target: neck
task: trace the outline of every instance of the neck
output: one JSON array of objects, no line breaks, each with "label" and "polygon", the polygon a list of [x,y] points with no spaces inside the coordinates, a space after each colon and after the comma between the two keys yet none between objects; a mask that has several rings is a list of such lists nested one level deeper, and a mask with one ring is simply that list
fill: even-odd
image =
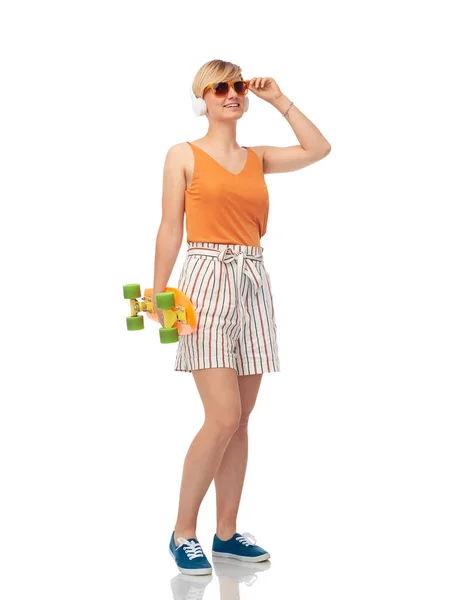
[{"label": "neck", "polygon": [[237,120],[233,120],[228,122],[209,121],[209,127],[206,135],[202,138],[214,148],[225,153],[239,148],[236,138]]}]

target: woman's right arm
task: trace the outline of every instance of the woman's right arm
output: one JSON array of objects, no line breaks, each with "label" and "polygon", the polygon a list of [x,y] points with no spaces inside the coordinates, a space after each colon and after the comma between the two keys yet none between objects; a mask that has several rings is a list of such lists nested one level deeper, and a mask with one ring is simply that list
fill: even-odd
[{"label": "woman's right arm", "polygon": [[182,243],[184,227],[184,210],[185,181],[183,164],[184,158],[184,151],[180,144],[176,144],[168,150],[164,164],[162,202],[162,216],[156,240],[153,291],[153,298],[157,293],[165,291]]}]

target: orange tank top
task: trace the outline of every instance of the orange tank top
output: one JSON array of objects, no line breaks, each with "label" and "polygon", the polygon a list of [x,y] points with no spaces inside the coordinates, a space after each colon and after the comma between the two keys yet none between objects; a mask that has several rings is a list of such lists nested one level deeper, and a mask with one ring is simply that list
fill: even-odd
[{"label": "orange tank top", "polygon": [[191,183],[185,191],[185,205],[187,241],[246,245],[260,247],[260,240],[266,232],[269,208],[269,196],[260,159],[254,151],[244,146],[247,150],[247,160],[240,173],[234,174],[227,170],[206,152],[194,144],[187,142],[192,148],[194,156],[194,169]]}]

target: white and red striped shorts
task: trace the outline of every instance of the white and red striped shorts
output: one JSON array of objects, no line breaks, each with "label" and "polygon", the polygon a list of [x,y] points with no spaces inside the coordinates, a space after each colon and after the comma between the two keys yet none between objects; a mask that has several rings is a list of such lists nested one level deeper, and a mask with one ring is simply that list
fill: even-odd
[{"label": "white and red striped shorts", "polygon": [[278,354],[277,333],[270,278],[264,264],[262,247],[204,242],[188,242],[188,249],[177,287],[187,295],[193,304],[196,315],[196,328],[191,334],[179,336],[175,366],[175,371],[190,371],[198,369],[222,367],[234,368],[238,375],[245,375],[280,371],[280,363]]}]

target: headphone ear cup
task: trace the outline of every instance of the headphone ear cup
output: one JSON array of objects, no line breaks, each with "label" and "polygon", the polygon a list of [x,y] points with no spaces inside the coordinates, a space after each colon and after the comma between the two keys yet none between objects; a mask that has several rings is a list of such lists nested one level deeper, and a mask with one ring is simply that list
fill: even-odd
[{"label": "headphone ear cup", "polygon": [[206,114],[207,112],[207,106],[205,100],[202,98],[197,98],[192,90],[193,89],[190,89],[190,93],[192,105],[193,112],[198,116],[202,116]]},{"label": "headphone ear cup", "polygon": [[247,95],[245,96],[244,105],[244,112],[248,112],[247,111],[249,107],[249,99]]}]

